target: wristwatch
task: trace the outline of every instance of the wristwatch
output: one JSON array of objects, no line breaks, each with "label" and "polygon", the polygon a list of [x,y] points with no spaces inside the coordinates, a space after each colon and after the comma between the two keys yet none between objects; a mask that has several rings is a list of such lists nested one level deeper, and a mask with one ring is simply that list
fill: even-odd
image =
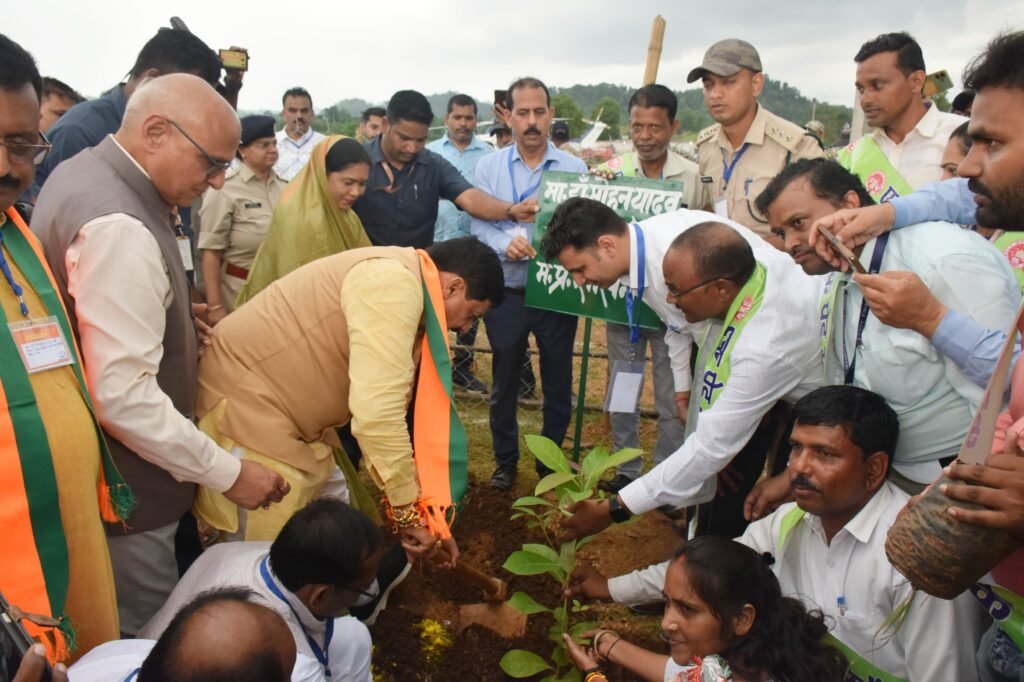
[{"label": "wristwatch", "polygon": [[634,515],[627,507],[622,504],[618,495],[614,495],[609,498],[609,503],[608,507],[610,516],[613,522],[617,523],[621,523],[630,519]]}]

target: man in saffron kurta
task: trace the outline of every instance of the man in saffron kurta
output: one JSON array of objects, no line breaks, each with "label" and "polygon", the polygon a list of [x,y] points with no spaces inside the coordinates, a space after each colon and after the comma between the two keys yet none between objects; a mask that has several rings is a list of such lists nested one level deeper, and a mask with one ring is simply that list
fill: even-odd
[{"label": "man in saffron kurta", "polygon": [[[242,511],[211,489],[200,489],[196,516],[240,540],[272,540],[295,511],[332,488],[341,478],[331,453],[338,444],[335,428],[351,421],[352,431],[364,453],[371,476],[382,489],[398,520],[406,510],[437,504],[423,459],[433,451],[449,455],[448,423],[457,425],[457,416],[450,414],[451,374],[446,341],[447,329],[464,330],[502,299],[503,278],[496,254],[474,238],[461,238],[433,245],[426,252],[397,246],[355,249],[314,261],[276,281],[216,326],[212,344],[201,359],[197,411],[201,428],[226,449],[274,469],[289,481],[292,492],[287,501],[268,510]],[[430,550],[444,529],[399,525],[407,551],[413,555]],[[426,402],[425,381],[439,381],[445,392]],[[417,397],[412,438],[406,418],[414,385]],[[446,421],[435,447],[422,440]],[[440,420],[420,410],[443,409]],[[453,483],[450,495],[455,501],[459,494]],[[436,347],[430,329],[437,329]]]},{"label": "man in saffron kurta", "polygon": [[[41,80],[30,54],[0,34],[0,139],[4,140],[0,161],[0,239],[4,276],[0,286],[0,529],[0,593],[24,611],[59,620],[55,628],[42,628],[26,622],[26,627],[46,645],[49,661],[69,660],[118,635],[118,619],[111,566],[101,519],[101,496],[109,504],[106,485],[120,482],[115,469],[105,467],[99,431],[81,375],[81,367],[64,309],[37,240],[12,205],[34,179],[34,159],[46,150],[38,133]],[[45,345],[59,349],[54,355],[32,353]],[[32,335],[50,335],[41,346]],[[17,334],[7,324],[25,324]]]}]

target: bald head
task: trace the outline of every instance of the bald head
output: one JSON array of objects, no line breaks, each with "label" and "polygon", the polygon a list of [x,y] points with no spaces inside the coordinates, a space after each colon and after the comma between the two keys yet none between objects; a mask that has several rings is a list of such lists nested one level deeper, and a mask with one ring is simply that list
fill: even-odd
[{"label": "bald head", "polygon": [[118,142],[148,173],[156,189],[168,204],[180,206],[188,205],[209,187],[219,188],[224,183],[223,166],[233,158],[240,139],[240,125],[236,114],[229,104],[205,81],[189,74],[177,73],[146,80],[134,92],[129,100],[121,127],[115,136]]},{"label": "bald head", "polygon": [[248,601],[253,595],[247,590],[229,588],[202,594],[178,613],[163,634],[143,664],[139,678],[140,682],[188,682],[197,681],[213,682],[244,679],[253,682],[284,682],[290,679],[296,656],[295,641],[283,619],[267,607]]},{"label": "bald head", "polygon": [[693,226],[677,236],[670,246],[670,250],[691,254],[695,275],[702,280],[722,278],[735,281],[742,285],[752,275],[755,265],[755,261],[750,244],[735,230],[722,222],[708,221]]}]

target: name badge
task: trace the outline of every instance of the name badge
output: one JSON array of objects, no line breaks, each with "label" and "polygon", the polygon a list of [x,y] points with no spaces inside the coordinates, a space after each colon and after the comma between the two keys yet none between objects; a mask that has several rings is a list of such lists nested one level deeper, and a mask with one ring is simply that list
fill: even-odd
[{"label": "name badge", "polygon": [[612,413],[635,413],[639,403],[644,375],[644,361],[628,361],[618,360],[613,363],[613,370],[605,402],[605,411]]},{"label": "name badge", "polygon": [[718,215],[729,218],[727,202],[727,198],[724,197],[715,202],[714,208],[714,212]]},{"label": "name badge", "polygon": [[32,374],[67,365],[73,364],[74,360],[56,317],[51,316],[24,321],[8,323],[8,325],[28,374]]},{"label": "name badge", "polygon": [[244,204],[244,208],[261,208],[262,204],[259,202],[248,202]]},{"label": "name badge", "polygon": [[189,238],[186,236],[177,236],[177,243],[182,262],[184,267],[187,272],[193,271],[194,267],[191,246]]}]

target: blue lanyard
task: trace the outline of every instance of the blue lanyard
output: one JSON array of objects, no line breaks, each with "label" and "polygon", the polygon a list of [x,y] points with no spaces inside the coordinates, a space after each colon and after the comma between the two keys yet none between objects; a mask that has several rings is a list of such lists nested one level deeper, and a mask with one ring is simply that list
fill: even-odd
[{"label": "blue lanyard", "polygon": [[135,679],[136,679],[142,668],[137,668],[132,671],[129,674],[124,680],[123,682],[130,682]]},{"label": "blue lanyard", "polygon": [[2,270],[4,276],[18,300],[21,312],[26,319],[29,315],[29,311],[23,297],[23,289],[15,280],[2,248],[4,234],[4,230],[0,228],[0,270]]},{"label": "blue lanyard", "polygon": [[637,248],[637,263],[638,273],[637,280],[638,284],[636,297],[628,287],[625,297],[627,316],[630,332],[630,344],[637,345],[640,335],[640,328],[639,313],[636,309],[636,299],[642,300],[645,287],[645,240],[643,232],[638,224],[634,223],[633,225]]},{"label": "blue lanyard", "polygon": [[[856,349],[860,346],[863,333],[870,308],[865,300],[862,300],[852,360],[848,356],[845,329],[845,315],[848,291],[848,286],[843,292],[844,328],[842,335],[843,363],[845,371],[845,385],[853,384],[856,362]],[[886,232],[877,238],[870,263],[869,274],[873,275],[878,273],[890,233]]]},{"label": "blue lanyard", "polygon": [[[540,185],[541,180],[539,177],[536,183],[529,187],[521,194],[517,191],[514,175],[513,176],[514,146],[509,152],[507,165],[513,196],[512,203],[517,204],[529,197],[537,191]],[[548,170],[550,166],[554,163],[555,159],[546,159],[542,165],[542,172]]]},{"label": "blue lanyard", "polygon": [[746,141],[735,154],[732,162],[726,165],[725,160],[725,152],[723,151],[723,177],[725,187],[727,187],[733,173],[735,167],[750,145]]},{"label": "blue lanyard", "polygon": [[287,605],[295,616],[300,627],[316,659],[323,667],[327,678],[332,677],[328,662],[329,648],[333,636],[334,618],[328,618],[326,622],[326,634],[323,648],[322,649],[304,628],[298,614],[276,584],[270,574],[268,567],[268,561],[269,557],[265,557],[260,564],[260,572],[263,580],[269,590],[278,598]]}]

